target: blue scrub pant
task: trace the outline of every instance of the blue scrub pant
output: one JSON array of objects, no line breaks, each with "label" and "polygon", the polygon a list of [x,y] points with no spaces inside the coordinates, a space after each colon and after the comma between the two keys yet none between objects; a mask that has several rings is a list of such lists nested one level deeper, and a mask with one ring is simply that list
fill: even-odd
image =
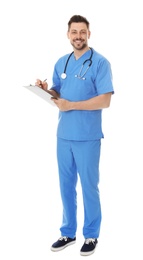
[{"label": "blue scrub pant", "polygon": [[60,189],[63,207],[63,215],[62,224],[60,230],[62,236],[67,236],[73,239],[76,235],[77,227],[77,196],[76,187],[78,174],[79,174],[81,185],[83,198],[84,212],[83,234],[84,238],[98,238],[99,236],[101,221],[101,210],[99,192],[98,186],[99,180],[99,166],[100,154],[101,140],[87,141],[71,141],[58,138],[57,141],[57,155],[59,174]]}]

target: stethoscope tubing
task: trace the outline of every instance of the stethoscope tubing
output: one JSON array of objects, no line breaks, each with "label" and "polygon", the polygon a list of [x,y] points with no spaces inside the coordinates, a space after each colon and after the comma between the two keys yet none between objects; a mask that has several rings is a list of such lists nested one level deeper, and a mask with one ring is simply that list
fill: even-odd
[{"label": "stethoscope tubing", "polygon": [[66,74],[66,71],[69,60],[74,52],[72,52],[69,56],[67,60],[65,65],[64,72],[62,73]]},{"label": "stethoscope tubing", "polygon": [[[85,72],[81,77],[80,75],[78,76],[77,74],[77,77],[82,78],[83,76],[84,74],[85,76],[85,74],[90,66],[92,65],[92,58],[93,54],[93,50],[90,46],[91,54],[89,58],[90,59],[87,59],[83,62],[82,67],[80,71],[80,74],[82,70],[84,65],[85,65],[85,63],[89,61],[90,63],[89,62],[88,67]],[[61,75],[61,76],[64,80],[66,77],[66,72],[68,64],[69,61],[71,57],[74,52],[71,52],[66,62],[65,66],[64,71]]]}]

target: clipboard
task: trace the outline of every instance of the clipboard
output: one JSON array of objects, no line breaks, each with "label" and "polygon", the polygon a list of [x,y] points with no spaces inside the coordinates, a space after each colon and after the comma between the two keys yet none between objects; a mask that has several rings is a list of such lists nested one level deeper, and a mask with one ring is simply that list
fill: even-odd
[{"label": "clipboard", "polygon": [[23,87],[29,90],[37,95],[43,99],[50,104],[54,106],[55,106],[54,102],[50,99],[52,98],[57,99],[54,95],[52,95],[50,91],[47,90],[47,91],[38,86],[34,85],[28,85],[30,86],[25,86]]}]

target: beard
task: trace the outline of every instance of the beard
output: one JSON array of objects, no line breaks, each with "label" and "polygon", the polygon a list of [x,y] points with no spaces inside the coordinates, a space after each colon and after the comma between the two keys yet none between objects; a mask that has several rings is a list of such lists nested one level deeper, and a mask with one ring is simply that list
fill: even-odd
[{"label": "beard", "polygon": [[78,50],[82,50],[86,48],[87,47],[87,43],[83,42],[84,43],[80,42],[82,43],[77,43],[74,42],[70,44],[72,45],[74,49]]}]

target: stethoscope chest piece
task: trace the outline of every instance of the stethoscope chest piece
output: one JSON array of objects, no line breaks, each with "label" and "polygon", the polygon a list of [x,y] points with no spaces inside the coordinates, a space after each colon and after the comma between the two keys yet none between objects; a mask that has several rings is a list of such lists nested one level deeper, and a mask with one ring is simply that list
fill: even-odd
[{"label": "stethoscope chest piece", "polygon": [[61,76],[62,79],[65,79],[67,77],[66,73],[62,73]]}]

